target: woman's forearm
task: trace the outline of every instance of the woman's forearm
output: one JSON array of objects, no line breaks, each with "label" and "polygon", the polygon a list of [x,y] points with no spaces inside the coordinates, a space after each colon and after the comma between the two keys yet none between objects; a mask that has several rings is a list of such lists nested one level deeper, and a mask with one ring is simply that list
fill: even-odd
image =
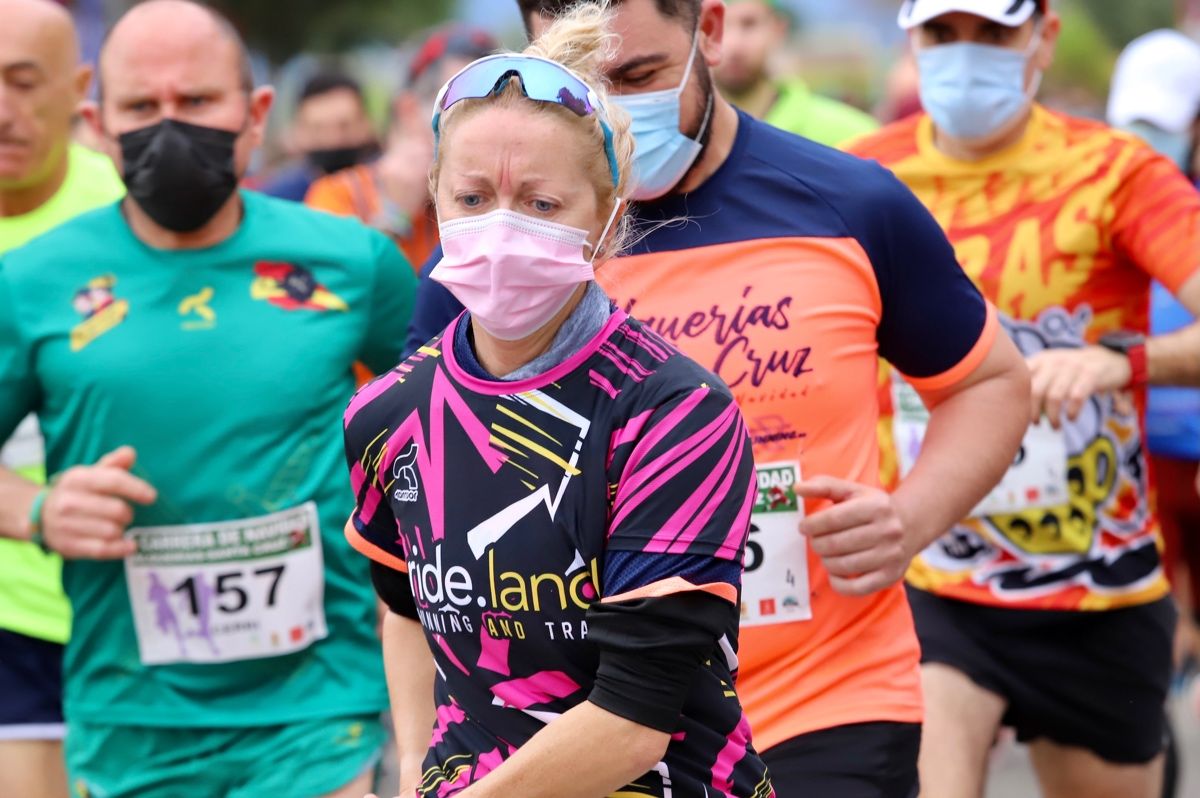
[{"label": "woman's forearm", "polygon": [[668,734],[632,722],[586,701],[569,711],[540,731],[498,768],[460,794],[460,798],[603,798],[640,777],[653,768],[664,756],[670,739]]},{"label": "woman's forearm", "polygon": [[382,636],[384,660],[400,769],[401,798],[412,798],[413,792],[422,780],[422,766],[436,718],[434,699],[434,682],[436,675],[434,661],[419,623],[389,611],[384,617]]}]

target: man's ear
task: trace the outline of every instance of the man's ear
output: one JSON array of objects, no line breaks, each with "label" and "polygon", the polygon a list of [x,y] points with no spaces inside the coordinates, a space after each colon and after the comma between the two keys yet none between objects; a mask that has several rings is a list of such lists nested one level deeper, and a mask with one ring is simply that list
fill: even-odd
[{"label": "man's ear", "polygon": [[709,67],[715,67],[721,62],[723,53],[723,39],[725,20],[725,7],[724,0],[702,0],[698,22],[698,29],[700,36],[699,49]]},{"label": "man's ear", "polygon": [[88,65],[80,65],[76,70],[72,80],[72,88],[74,92],[77,103],[82,103],[87,97],[88,92],[93,76],[93,69]]},{"label": "man's ear", "polygon": [[249,131],[255,147],[261,146],[265,138],[266,127],[275,96],[275,91],[272,86],[266,85],[255,88],[250,94],[249,113]]},{"label": "man's ear", "polygon": [[1062,28],[1061,16],[1056,12],[1050,10],[1045,16],[1041,28],[1041,36],[1042,42],[1032,57],[1035,66],[1045,74],[1053,65],[1057,44]]}]

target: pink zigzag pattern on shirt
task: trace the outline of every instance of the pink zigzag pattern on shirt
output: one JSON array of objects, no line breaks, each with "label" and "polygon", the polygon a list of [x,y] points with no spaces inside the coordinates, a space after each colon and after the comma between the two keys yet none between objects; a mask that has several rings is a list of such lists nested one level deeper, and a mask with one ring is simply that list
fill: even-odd
[{"label": "pink zigzag pattern on shirt", "polygon": [[737,764],[745,758],[750,744],[751,736],[750,725],[744,713],[735,729],[728,735],[726,744],[719,753],[712,770],[712,786],[723,796],[727,798],[733,798],[732,791],[734,785],[733,772]]},{"label": "pink zigzag pattern on shirt", "polygon": [[655,412],[651,409],[643,412],[628,421],[625,426],[613,432],[610,439],[609,450],[605,467],[611,467],[616,450],[623,445],[635,442],[641,434],[646,424]]},{"label": "pink zigzag pattern on shirt", "polygon": [[543,671],[528,677],[502,682],[492,686],[491,691],[495,696],[503,701],[506,706],[520,710],[524,710],[570,696],[580,689],[580,685],[564,672],[558,671]]},{"label": "pink zigzag pattern on shirt", "polygon": [[380,464],[377,479],[381,481],[390,473],[392,465],[398,455],[407,449],[409,443],[417,441],[416,467],[421,479],[429,514],[432,540],[438,541],[444,538],[446,468],[445,457],[446,408],[448,407],[470,439],[479,455],[492,472],[496,473],[507,460],[507,456],[492,447],[490,443],[491,433],[469,407],[439,367],[433,377],[429,406],[430,430],[427,438],[418,411],[414,410],[400,425],[387,442],[385,455]]},{"label": "pink zigzag pattern on shirt", "polygon": [[500,639],[492,637],[487,631],[487,622],[490,617],[512,617],[506,613],[483,613],[480,631],[480,641],[481,651],[476,664],[480,667],[505,676],[512,675],[509,663],[509,653],[511,642],[508,638]]},{"label": "pink zigzag pattern on shirt", "polygon": [[[704,480],[680,506],[655,536],[647,547],[647,551],[665,551],[669,553],[685,553],[711,519],[723,502],[730,497],[734,489],[734,482],[747,440],[744,422],[736,415],[737,421],[734,432],[735,447],[726,447],[716,468],[709,472]],[[715,555],[731,559],[736,555],[737,549],[719,552]],[[720,435],[713,443],[723,440],[724,436]]]},{"label": "pink zigzag pattern on shirt", "polygon": [[440,743],[444,740],[446,734],[452,726],[464,723],[466,718],[465,711],[456,704],[452,704],[437,706],[436,715],[436,725],[432,735],[430,743],[431,747]]},{"label": "pink zigzag pattern on shirt", "polygon": [[[614,505],[617,509],[610,527],[615,529],[631,513],[677,475],[724,440],[739,418],[736,406],[731,403],[722,413],[698,431],[623,480],[618,488]],[[687,512],[686,519],[694,514],[711,491],[711,486],[705,489],[712,477],[707,478],[675,515]],[[669,527],[657,533],[646,551],[666,551],[680,532],[677,528]],[[653,432],[635,450],[634,457],[654,434]]]}]

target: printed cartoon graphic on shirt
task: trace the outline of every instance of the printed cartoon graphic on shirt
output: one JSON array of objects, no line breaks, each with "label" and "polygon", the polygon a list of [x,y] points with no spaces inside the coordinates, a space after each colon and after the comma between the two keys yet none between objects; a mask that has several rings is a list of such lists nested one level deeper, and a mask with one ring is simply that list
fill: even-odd
[{"label": "printed cartoon graphic on shirt", "polygon": [[71,332],[70,339],[71,351],[79,352],[101,336],[113,329],[124,321],[129,311],[129,304],[127,300],[116,298],[113,290],[117,283],[117,278],[111,274],[91,279],[87,285],[76,292],[72,300],[72,306],[83,319]]},{"label": "printed cartoon graphic on shirt", "polygon": [[[972,569],[976,583],[987,584],[999,595],[1018,595],[1085,579],[1099,589],[1119,587],[1155,579],[1157,567],[1141,551],[1147,542],[1141,533],[1148,521],[1148,507],[1137,499],[1147,491],[1145,468],[1140,466],[1141,449],[1136,408],[1129,394],[1092,396],[1076,421],[1065,420],[1062,432],[1039,433],[1040,427],[1032,427],[1006,480],[1048,458],[1061,470],[1065,492],[1036,487],[1038,471],[1006,512],[977,514],[926,551],[923,558],[930,566],[949,572]],[[1093,313],[1085,304],[1071,314],[1060,308],[1047,309],[1035,323],[1002,320],[1006,329],[1026,357],[1051,348],[1081,347]],[[1055,434],[1066,445],[1054,446]]]},{"label": "printed cartoon graphic on shirt", "polygon": [[255,265],[254,272],[256,276],[251,285],[250,294],[253,299],[266,301],[285,310],[344,311],[348,309],[345,301],[318,282],[310,270],[300,265],[274,262],[260,262]]},{"label": "printed cartoon graphic on shirt", "polygon": [[[1103,334],[1120,330],[1147,332],[1150,277],[1177,288],[1197,270],[1194,254],[1200,246],[1200,200],[1175,167],[1135,138],[1090,121],[1062,116],[1037,106],[1026,137],[1006,156],[972,167],[948,162],[934,147],[928,117],[915,117],[855,146],[856,155],[879,159],[912,189],[946,230],[966,274],[1008,319],[1006,327],[1026,356],[1048,348],[1094,345]],[[1077,421],[1065,423],[1057,472],[1065,475],[1068,499],[1049,502],[1044,495],[1000,512],[985,512],[959,526],[916,560],[908,578],[915,586],[953,598],[994,605],[1052,609],[1108,609],[1156,600],[1168,592],[1156,549],[1158,526],[1148,501],[1149,489],[1142,431],[1145,390],[1091,398]],[[1020,481],[1049,460],[1054,439],[1043,426],[1029,430],[1019,459],[1004,480],[1025,488],[1045,488],[1048,482]],[[894,427],[892,397],[883,395],[883,440],[888,441]],[[903,469],[907,439],[895,439],[896,463]]]}]

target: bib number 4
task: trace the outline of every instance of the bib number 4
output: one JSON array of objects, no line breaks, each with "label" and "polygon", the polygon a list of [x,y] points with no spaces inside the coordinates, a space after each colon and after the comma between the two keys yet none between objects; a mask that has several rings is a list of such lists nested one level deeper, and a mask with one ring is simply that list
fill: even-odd
[{"label": "bib number 4", "polygon": [[803,515],[803,505],[795,493],[795,485],[800,481],[800,468],[798,462],[761,464],[757,467],[758,493],[752,515],[750,532],[745,552],[741,615],[741,625],[745,627],[777,624],[811,619],[807,557],[807,543],[799,528]]}]

